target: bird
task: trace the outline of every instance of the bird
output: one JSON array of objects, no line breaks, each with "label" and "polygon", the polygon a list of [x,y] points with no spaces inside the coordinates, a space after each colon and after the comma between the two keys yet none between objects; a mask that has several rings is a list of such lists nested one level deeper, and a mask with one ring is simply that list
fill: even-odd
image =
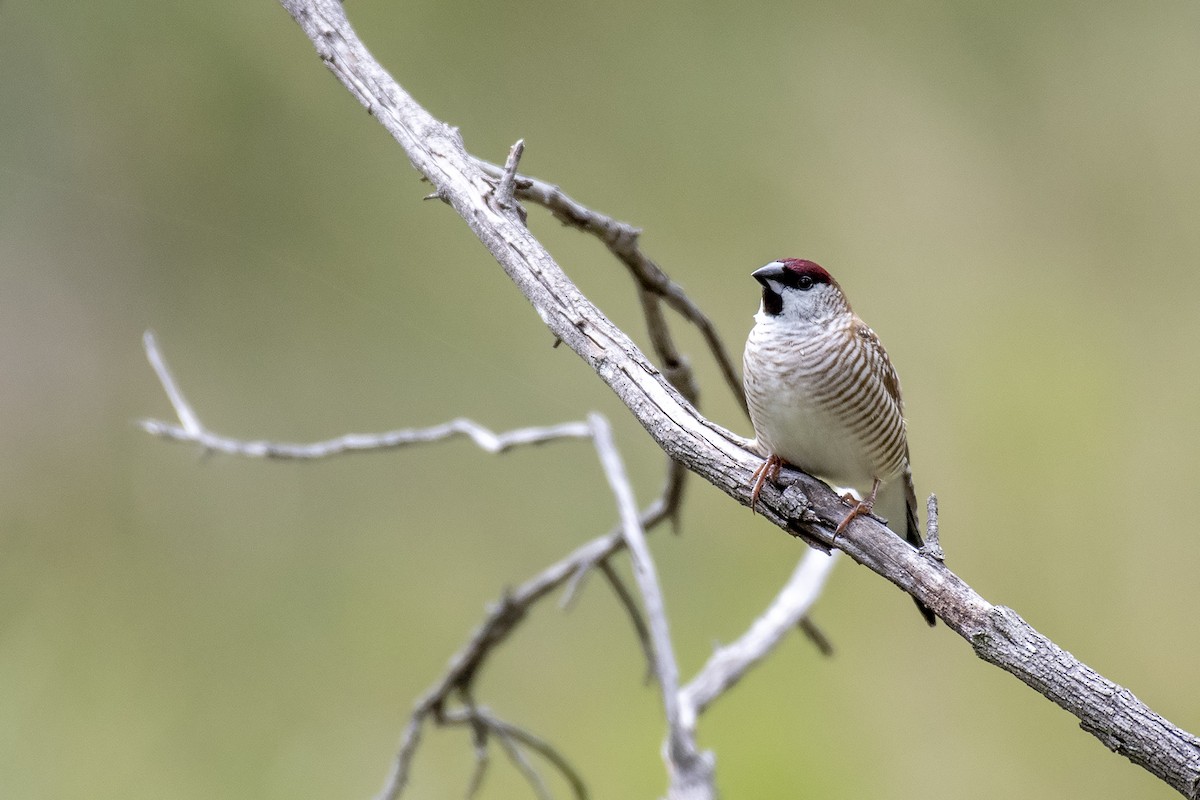
[{"label": "bird", "polygon": [[[858,496],[844,495],[852,507],[835,530],[834,540],[856,517],[876,511],[915,548],[924,545],[919,528],[899,378],[878,335],[854,313],[839,283],[822,267],[809,259],[783,258],[769,263],[751,273],[762,287],[762,300],[744,350],[743,372],[744,389],[755,437],[752,443],[765,460],[752,475],[751,510],[755,508],[766,481],[776,482],[782,467],[788,464],[825,480],[841,491],[852,489]],[[929,625],[935,625],[935,615],[917,599],[916,603]]]}]

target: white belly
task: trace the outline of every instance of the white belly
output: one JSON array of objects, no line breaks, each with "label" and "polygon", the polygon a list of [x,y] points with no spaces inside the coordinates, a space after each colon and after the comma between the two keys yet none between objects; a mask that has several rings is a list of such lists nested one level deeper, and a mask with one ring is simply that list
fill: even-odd
[{"label": "white belly", "polygon": [[864,413],[846,409],[848,404],[871,409],[892,410],[896,417],[895,424],[903,425],[897,409],[880,402],[846,403],[834,407],[821,400],[830,396],[831,370],[820,367],[828,358],[819,341],[810,336],[788,334],[760,319],[750,336],[744,359],[745,386],[749,408],[758,442],[763,449],[804,470],[841,487],[854,489],[861,494],[869,493],[876,478],[888,483],[900,476],[905,468],[902,439],[880,435],[893,421],[878,419],[864,420]]},{"label": "white belly", "polygon": [[767,452],[777,455],[789,463],[839,486],[853,488],[861,492],[869,491],[875,476],[869,459],[861,449],[854,446],[854,436],[836,418],[820,409],[799,403],[772,408],[752,415],[758,442]]}]

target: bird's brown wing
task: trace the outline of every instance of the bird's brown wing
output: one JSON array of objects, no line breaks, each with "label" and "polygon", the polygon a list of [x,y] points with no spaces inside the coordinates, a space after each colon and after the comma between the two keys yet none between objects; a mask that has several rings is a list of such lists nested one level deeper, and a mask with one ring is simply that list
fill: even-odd
[{"label": "bird's brown wing", "polygon": [[873,330],[856,317],[854,322],[853,333],[865,354],[870,376],[865,385],[872,387],[875,400],[870,410],[871,417],[870,428],[864,436],[872,450],[876,477],[886,480],[893,480],[908,469],[908,451],[900,385],[897,374],[884,347]]},{"label": "bird's brown wing", "polygon": [[903,404],[899,380],[898,376],[883,345],[876,333],[858,318],[855,326],[857,335],[867,344],[872,353],[874,368],[888,395],[895,404],[898,410],[903,414]]},{"label": "bird's brown wing", "polygon": [[[903,403],[898,376],[879,338],[871,328],[859,320],[856,326],[856,332],[868,345],[873,352],[875,368],[882,384],[894,404],[903,426]],[[903,446],[903,479],[906,504],[905,539],[916,548],[920,548],[924,543],[921,533],[917,505],[917,500],[910,465],[909,451],[905,434]],[[931,609],[914,597],[914,601],[927,623],[932,626],[936,623],[936,618]]]}]

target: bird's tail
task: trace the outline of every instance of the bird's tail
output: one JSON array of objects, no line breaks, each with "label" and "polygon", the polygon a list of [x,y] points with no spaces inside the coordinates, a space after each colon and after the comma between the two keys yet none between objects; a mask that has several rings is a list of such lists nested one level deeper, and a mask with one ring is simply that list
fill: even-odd
[{"label": "bird's tail", "polygon": [[[917,548],[923,547],[924,541],[921,534],[917,511],[917,505],[915,491],[910,470],[906,472],[904,478],[906,493],[906,540]],[[918,609],[928,624],[933,627],[936,623],[936,617],[931,609],[914,596],[914,600]]]}]

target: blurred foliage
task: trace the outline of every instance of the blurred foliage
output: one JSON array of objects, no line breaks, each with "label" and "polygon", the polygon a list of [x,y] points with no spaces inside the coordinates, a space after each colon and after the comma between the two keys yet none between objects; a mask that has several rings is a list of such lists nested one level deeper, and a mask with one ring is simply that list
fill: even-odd
[{"label": "blurred foliage", "polygon": [[[478,621],[483,604],[613,522],[613,508],[588,446],[571,442],[494,459],[462,443],[306,465],[216,459],[142,435],[130,422],[171,412],[140,352],[140,332],[152,326],[203,419],[227,435],[302,440],[470,417],[498,429],[609,414],[644,501],[660,487],[662,457],[587,369],[551,338],[464,226],[419,183],[397,146],[326,72],[288,16],[273,3],[3,2],[0,9],[0,510],[0,797],[365,798],[379,786],[410,705]],[[461,127],[472,152],[499,160],[517,137],[528,141],[524,167],[593,206],[645,227],[645,245],[740,348],[758,298],[748,272],[778,255],[810,256],[831,268],[887,344],[904,380],[919,491],[938,490],[949,563],[990,600],[1010,605],[1048,635],[1183,727],[1200,730],[1197,684],[1200,541],[1190,524],[1190,477],[1200,472],[1200,225],[1200,8],[1194,2],[1034,3],[486,3],[349,1],[350,16],[382,62],[434,113]],[[928,632],[906,599],[865,570],[843,566],[815,614],[838,648],[828,661],[797,637],[701,721],[701,743],[716,750],[720,786],[731,797],[926,798],[1174,797],[1170,790],[1106,750],[1050,704],[974,657],[945,627]],[[627,623],[601,582],[591,582],[572,611],[545,606],[485,673],[480,699],[563,746],[601,797],[652,797],[662,790],[661,716]],[[796,542],[694,481],[681,535],[654,541],[685,674],[759,612],[800,556]],[[630,282],[599,246],[533,209],[530,223],[585,291],[636,337],[643,332]],[[471,759],[465,735],[432,733],[417,763],[413,797],[458,797]],[[682,336],[706,386],[703,409],[721,424],[748,430],[692,332]],[[519,780],[498,754],[483,797],[523,797]]]}]

